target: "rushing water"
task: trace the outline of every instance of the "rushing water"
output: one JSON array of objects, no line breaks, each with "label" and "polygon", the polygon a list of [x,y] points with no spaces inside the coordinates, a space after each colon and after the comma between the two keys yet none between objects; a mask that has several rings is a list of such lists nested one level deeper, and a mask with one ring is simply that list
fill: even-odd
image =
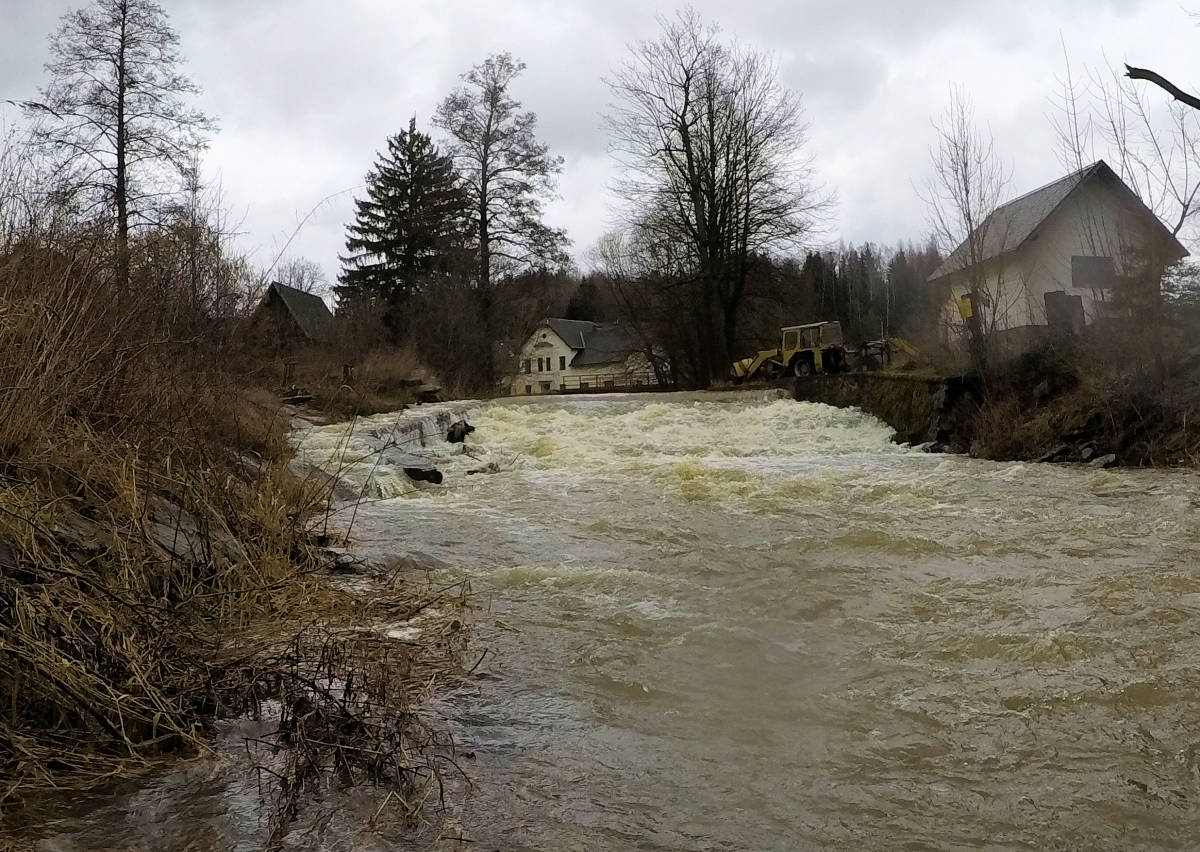
[{"label": "rushing water", "polygon": [[[301,453],[335,470],[370,499],[343,515],[360,547],[377,554],[409,553],[436,565],[436,582],[470,581],[478,604],[476,654],[488,650],[468,689],[439,706],[475,760],[467,761],[475,783],[456,818],[479,850],[1106,849],[1194,849],[1200,846],[1200,514],[1200,480],[1192,473],[1103,471],[1072,467],[993,463],[925,454],[891,444],[889,428],[854,411],[744,394],[547,398],[427,409],[312,430],[303,438]],[[141,820],[102,815],[135,827],[178,805],[185,821],[244,819],[248,800],[184,785],[164,803],[142,791]],[[444,485],[415,485],[401,472],[413,453],[436,459],[447,477]],[[477,429],[465,446],[443,444],[435,435],[466,410]],[[334,833],[321,848],[353,848],[347,837]]]},{"label": "rushing water", "polygon": [[320,429],[304,439],[303,451],[323,460],[340,447],[348,480],[384,500],[359,507],[353,534],[368,550],[417,552],[442,562],[444,579],[469,579],[480,605],[478,650],[489,648],[476,691],[443,708],[476,753],[476,786],[462,817],[466,835],[488,849],[1191,849],[1200,844],[1200,570],[1200,481],[1191,473],[1097,471],[1084,468],[994,463],[921,453],[891,444],[889,428],[859,413],[770,397],[673,395],[551,398],[499,402],[470,412],[477,430],[465,447],[431,446],[447,476],[444,486],[414,486],[377,451],[392,438],[416,451],[419,433],[384,416],[360,423],[347,442],[345,426]]}]

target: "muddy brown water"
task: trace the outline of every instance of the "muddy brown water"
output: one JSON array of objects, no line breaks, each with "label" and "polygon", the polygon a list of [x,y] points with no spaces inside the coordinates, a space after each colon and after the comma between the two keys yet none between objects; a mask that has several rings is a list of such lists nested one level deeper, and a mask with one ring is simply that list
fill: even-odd
[{"label": "muddy brown water", "polygon": [[[468,689],[435,705],[467,751],[473,786],[453,808],[472,849],[536,850],[1047,849],[1192,849],[1200,847],[1200,479],[1193,473],[993,463],[915,452],[892,444],[888,427],[859,413],[760,394],[559,397],[461,406],[477,428],[465,449],[419,440],[438,423],[433,412],[378,417],[307,433],[300,447],[315,462],[338,456],[347,478],[377,499],[358,508],[353,531],[360,548],[376,555],[406,552],[435,565],[435,582],[469,580],[478,603],[476,652],[489,651]],[[255,848],[253,796],[226,782],[215,764],[193,779],[142,787],[98,808],[68,808],[50,836],[55,848],[129,848],[150,835],[163,848]],[[413,486],[403,475],[392,443],[439,460],[447,486]],[[400,848],[399,842],[330,831],[291,839],[297,848]],[[345,825],[367,813],[357,805],[342,809]]]}]

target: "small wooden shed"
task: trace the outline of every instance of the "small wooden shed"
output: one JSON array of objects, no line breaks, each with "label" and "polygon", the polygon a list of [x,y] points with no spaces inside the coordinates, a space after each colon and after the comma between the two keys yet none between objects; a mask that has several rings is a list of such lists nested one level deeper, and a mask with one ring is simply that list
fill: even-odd
[{"label": "small wooden shed", "polygon": [[251,325],[263,338],[263,343],[274,343],[284,348],[303,343],[321,343],[329,340],[333,329],[333,316],[328,307],[320,296],[302,291],[274,281],[269,286],[251,319]]}]

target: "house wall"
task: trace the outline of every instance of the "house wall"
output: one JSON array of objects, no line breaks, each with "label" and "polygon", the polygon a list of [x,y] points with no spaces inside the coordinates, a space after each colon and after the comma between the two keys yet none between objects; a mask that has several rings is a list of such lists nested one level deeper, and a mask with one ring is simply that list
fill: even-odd
[{"label": "house wall", "polygon": [[[1147,264],[1156,268],[1151,276],[1156,281],[1164,264],[1147,257],[1145,246],[1154,245],[1159,238],[1144,217],[1130,208],[1124,196],[1104,180],[1092,180],[1079,187],[1018,250],[985,266],[984,291],[994,299],[990,314],[985,314],[985,330],[1002,332],[1024,327],[1046,325],[1045,294],[1056,290],[1080,296],[1086,321],[1091,324],[1114,297],[1111,291],[1072,286],[1072,256],[1112,257],[1117,277],[1143,273]],[[960,272],[951,279],[950,296],[942,311],[943,327],[962,333],[964,324],[958,313],[957,302],[969,290],[970,276]]]},{"label": "house wall", "polygon": [[[576,352],[548,327],[542,326],[535,330],[518,351],[518,372],[511,378],[511,395],[534,395],[559,392],[565,384],[569,390],[578,390],[583,382],[594,388],[601,385],[605,379],[613,380],[619,385],[622,377],[626,383],[645,376],[653,377],[653,372],[648,361],[642,353],[634,352],[623,362],[577,367],[570,366]],[[538,358],[543,359],[543,369],[539,370]],[[565,370],[559,366],[563,363],[567,364]],[[529,372],[524,368],[529,362]]]}]

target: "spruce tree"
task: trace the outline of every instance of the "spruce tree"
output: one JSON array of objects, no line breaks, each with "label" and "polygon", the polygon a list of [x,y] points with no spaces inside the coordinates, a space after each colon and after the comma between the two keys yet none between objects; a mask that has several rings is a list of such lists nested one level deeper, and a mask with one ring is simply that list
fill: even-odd
[{"label": "spruce tree", "polygon": [[439,153],[429,136],[417,130],[415,118],[410,121],[409,128],[389,138],[386,151],[378,155],[374,168],[366,176],[366,198],[356,200],[355,220],[349,227],[345,255],[340,258],[344,267],[335,290],[342,303],[364,300],[375,303],[387,313],[395,311],[407,298],[419,294],[435,282],[452,274],[462,257],[468,233],[467,202],[450,158]]}]

